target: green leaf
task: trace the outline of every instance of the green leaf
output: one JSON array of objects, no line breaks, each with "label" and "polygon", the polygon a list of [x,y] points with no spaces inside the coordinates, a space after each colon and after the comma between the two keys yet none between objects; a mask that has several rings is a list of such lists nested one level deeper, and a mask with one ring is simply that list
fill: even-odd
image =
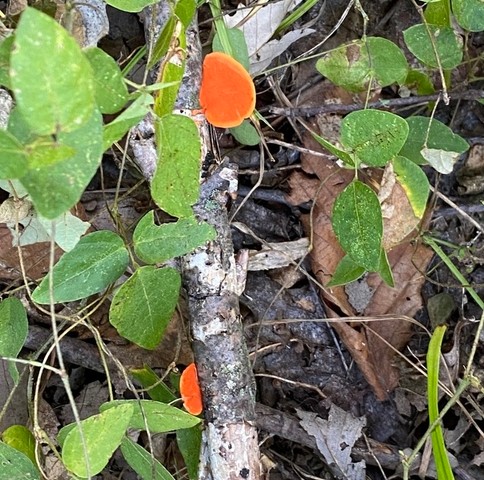
[{"label": "green leaf", "polygon": [[159,343],[168,324],[171,319],[177,303],[181,281],[179,273],[171,268],[158,269],[151,266],[139,267],[135,272],[119,289],[116,293],[111,304],[109,315],[110,322],[117,330],[121,336],[146,349],[154,349]]},{"label": "green leaf", "polygon": [[74,38],[63,28],[50,17],[33,8],[27,8],[23,13],[16,30],[14,45],[11,56],[11,83],[18,107],[33,131],[40,135],[58,134],[77,130],[92,117],[95,106],[92,69]]},{"label": "green leaf", "polygon": [[128,12],[139,12],[147,6],[152,5],[158,2],[160,0],[105,0],[106,3],[120,10]]},{"label": "green leaf", "polygon": [[414,213],[417,218],[422,218],[425,211],[430,190],[430,185],[426,175],[420,167],[413,162],[402,156],[398,156],[393,159],[393,167],[398,181],[401,185],[405,192],[413,209]]},{"label": "green leaf", "polygon": [[[4,356],[13,358],[17,356],[21,350],[24,344],[28,334],[28,323],[26,311],[20,300],[14,297],[10,297],[0,302],[0,356]],[[18,370],[15,364],[9,362],[9,374],[17,385],[19,378]]]},{"label": "green leaf", "polygon": [[126,103],[128,99],[128,91],[120,69],[114,59],[102,50],[96,47],[92,47],[84,51],[85,54],[93,70],[95,90],[95,98],[101,113],[108,114],[112,114],[118,112]]},{"label": "green leaf", "polygon": [[393,274],[391,270],[391,267],[388,260],[387,254],[382,247],[380,258],[380,265],[377,271],[383,280],[389,287],[394,288],[394,281]]},{"label": "green leaf", "polygon": [[196,11],[197,5],[196,0],[178,0],[175,7],[175,14],[180,20],[185,28],[186,29],[188,28],[193,18]]},{"label": "green leaf", "polygon": [[107,150],[112,144],[118,141],[127,133],[129,129],[136,125],[140,121],[149,113],[150,107],[153,103],[153,97],[147,93],[142,93],[129,107],[114,120],[104,127],[103,138],[103,151]]},{"label": "green leaf", "polygon": [[347,164],[354,167],[355,163],[351,155],[345,151],[338,148],[326,140],[322,137],[313,132],[310,133],[316,141],[321,144],[324,148],[337,157]]},{"label": "green leaf", "polygon": [[365,272],[365,268],[361,266],[356,263],[347,255],[345,255],[338,264],[334,273],[331,279],[326,286],[329,288],[347,284],[352,282],[360,278]]},{"label": "green leaf", "polygon": [[461,27],[468,31],[475,32],[484,31],[484,3],[480,0],[452,0],[452,7],[455,18]]},{"label": "green leaf", "polygon": [[193,217],[178,220],[176,223],[168,223],[158,226],[154,224],[154,212],[150,211],[140,220],[133,234],[133,239],[135,252],[138,257],[145,262],[153,264],[160,263],[172,258],[183,255],[192,251],[196,248],[215,238],[216,233],[212,226],[206,223],[200,223]]},{"label": "green leaf", "polygon": [[23,425],[12,425],[2,433],[2,441],[6,444],[22,453],[28,457],[34,465],[36,465],[35,452],[35,439],[31,431]]},{"label": "green leaf", "polygon": [[422,156],[421,152],[423,148],[436,149],[461,154],[466,151],[469,147],[468,143],[461,137],[453,133],[451,129],[438,120],[420,116],[414,116],[406,119],[409,127],[409,134],[405,143],[399,154],[418,164],[427,164],[426,159]]},{"label": "green leaf", "polygon": [[[160,79],[162,84],[173,84],[159,90],[156,95],[153,109],[154,113],[159,117],[172,114],[174,108],[181,82],[185,69],[185,61],[180,59],[179,57],[174,56],[168,62],[164,64]],[[184,45],[186,41],[185,33],[181,31],[177,38],[178,42]]]},{"label": "green leaf", "polygon": [[456,67],[461,63],[463,54],[463,43],[461,37],[456,34],[452,28],[448,27],[440,27],[430,24],[419,24],[411,27],[403,32],[405,43],[413,55],[424,64],[434,68],[438,68],[438,63],[427,27],[431,34],[434,41],[436,51],[443,69],[452,69]]},{"label": "green leaf", "polygon": [[[54,268],[52,273],[53,277],[53,295],[55,303],[68,302],[84,298],[103,290],[120,277],[128,265],[129,257],[123,241],[118,235],[109,231],[97,231],[83,237],[71,251],[64,254]],[[32,297],[37,304],[49,304],[49,279],[51,274],[49,273],[34,291]]]},{"label": "green leaf", "polygon": [[450,0],[438,0],[430,2],[425,8],[424,16],[425,20],[428,24],[432,24],[436,25],[440,27],[450,27],[451,23]]},{"label": "green leaf", "polygon": [[199,462],[202,440],[202,430],[200,424],[188,429],[181,429],[176,431],[177,444],[184,459],[187,470],[188,476],[190,480],[196,480],[198,477]]},{"label": "green leaf", "polygon": [[[444,335],[447,327],[444,324],[436,327],[430,341],[427,353],[427,367],[428,379],[427,388],[428,402],[429,424],[435,423],[439,416],[439,375],[441,347]],[[431,433],[432,447],[437,473],[437,478],[442,479],[451,480],[454,478],[447,452],[442,427],[439,423]]]},{"label": "green leaf", "polygon": [[405,85],[411,90],[415,91],[417,95],[429,95],[434,93],[435,89],[428,75],[424,73],[417,70],[410,70],[405,81]]},{"label": "green leaf", "polygon": [[124,437],[121,443],[121,451],[126,461],[133,470],[140,476],[142,480],[176,480],[169,472],[154,456],[149,454],[144,448],[134,442],[130,438]]},{"label": "green leaf", "polygon": [[247,118],[242,123],[242,124],[236,127],[230,128],[230,132],[239,143],[243,145],[254,146],[260,144],[260,136],[255,128]]},{"label": "green leaf", "polygon": [[198,199],[199,193],[200,157],[201,149],[200,139],[197,127],[191,118],[180,115],[168,115],[156,121],[155,128],[156,142],[158,150],[158,165],[151,186],[151,193],[154,201],[163,210],[171,215],[178,217],[189,217],[193,215],[191,207]]},{"label": "green leaf", "polygon": [[57,138],[58,143],[74,150],[75,154],[65,160],[52,164],[39,164],[34,168],[28,170],[27,174],[19,179],[28,192],[38,212],[43,216],[49,219],[55,219],[75,205],[80,199],[82,194],[96,172],[102,158],[102,117],[98,111],[94,111],[90,119],[81,126],[78,130],[74,130],[67,133],[62,131],[58,133]]},{"label": "green leaf", "polygon": [[170,403],[177,399],[177,397],[171,390],[150,367],[145,365],[143,368],[135,369],[130,370],[131,375],[140,383],[152,400],[164,403]]},{"label": "green leaf", "polygon": [[[247,71],[249,71],[250,64],[247,44],[245,38],[243,31],[237,28],[231,28],[226,30],[232,50],[230,54],[235,59],[241,64],[242,64]],[[227,53],[223,47],[218,31],[214,37],[212,44],[212,51],[222,52]]]},{"label": "green leaf", "polygon": [[39,138],[31,129],[27,122],[18,108],[15,105],[9,116],[8,120],[7,131],[13,135],[21,144],[26,145],[34,141]]},{"label": "green leaf", "polygon": [[14,38],[13,34],[8,37],[2,40],[0,44],[0,85],[5,87],[11,91],[10,72],[10,65],[11,51],[13,46]]},{"label": "green leaf", "polygon": [[[133,411],[133,406],[128,403],[123,403],[101,413],[90,417],[80,422],[80,426],[75,424],[65,438],[62,448],[62,460],[68,470],[78,476],[83,478],[97,474],[104,469],[113,453],[119,446],[129,424]],[[82,427],[86,450],[84,451],[82,439],[79,428]]]},{"label": "green leaf", "polygon": [[383,226],[380,204],[377,196],[371,188],[359,181],[352,181],[339,195],[334,202],[332,223],[334,231],[342,247],[355,263],[370,271],[377,271],[380,264],[380,256]]},{"label": "green leaf", "polygon": [[14,179],[23,176],[27,170],[28,166],[28,157],[24,147],[14,136],[7,131],[0,130],[0,178],[9,179]]},{"label": "green leaf", "polygon": [[156,41],[148,64],[148,69],[154,67],[157,62],[167,53],[173,35],[175,31],[175,27],[177,23],[177,18],[173,15],[171,15],[164,25]]},{"label": "green leaf", "polygon": [[0,470],[0,480],[40,480],[40,475],[38,470],[36,467],[28,457],[14,448],[0,441],[0,464],[2,467]]},{"label": "green leaf", "polygon": [[40,137],[33,142],[27,145],[26,149],[29,154],[28,166],[30,170],[40,169],[44,167],[50,167],[73,156],[76,152],[73,148],[67,145],[63,145],[49,137]]},{"label": "green leaf", "polygon": [[408,67],[405,57],[400,48],[392,42],[386,39],[377,37],[369,37],[365,40],[358,40],[336,48],[317,61],[316,67],[320,73],[336,84],[350,91],[358,92],[367,90],[370,81],[372,88],[384,87],[394,83],[402,84],[406,78]]},{"label": "green leaf", "polygon": [[130,420],[129,428],[146,430],[147,426],[151,433],[162,433],[185,428],[189,428],[200,423],[200,419],[170,405],[150,400],[114,400],[116,401],[107,402],[100,406],[100,410],[104,411],[118,405],[128,403],[134,407],[134,413]]},{"label": "green leaf", "polygon": [[407,138],[409,128],[404,119],[394,114],[377,110],[359,110],[351,113],[344,118],[341,128],[341,142],[346,149],[357,157],[359,161],[371,166],[385,166],[401,149]]}]

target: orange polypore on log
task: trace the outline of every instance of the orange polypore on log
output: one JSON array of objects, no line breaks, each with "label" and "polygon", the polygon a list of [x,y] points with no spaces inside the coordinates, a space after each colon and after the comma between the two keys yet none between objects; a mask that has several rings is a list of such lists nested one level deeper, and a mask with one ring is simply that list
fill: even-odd
[{"label": "orange polypore on log", "polygon": [[229,55],[221,52],[214,52],[206,55],[203,64],[202,82],[200,92],[200,104],[204,111],[207,120],[214,126],[224,128],[230,128],[238,126],[253,113],[255,106],[256,93],[253,81],[246,69],[238,62]]},{"label": "orange polypore on log", "polygon": [[195,363],[192,363],[186,367],[181,376],[179,385],[181,397],[183,401],[184,407],[191,415],[198,415],[202,412],[203,408],[201,391],[198,379],[197,369]]}]

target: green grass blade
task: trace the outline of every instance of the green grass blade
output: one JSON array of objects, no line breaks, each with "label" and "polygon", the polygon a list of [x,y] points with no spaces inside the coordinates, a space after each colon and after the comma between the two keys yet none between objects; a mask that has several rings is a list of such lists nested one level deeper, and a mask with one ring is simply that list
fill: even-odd
[{"label": "green grass blade", "polygon": [[307,0],[304,2],[283,20],[277,29],[274,35],[277,35],[289,27],[293,24],[306,13],[314,6],[318,3],[318,0]]},{"label": "green grass blade", "polygon": [[[440,359],[441,345],[447,326],[441,325],[437,326],[431,338],[427,354],[427,360],[428,382],[427,387],[429,419],[429,423],[432,424],[439,418],[438,395],[439,369]],[[437,478],[440,480],[450,480],[454,479],[445,444],[442,427],[438,423],[431,433],[432,448],[437,472]]]}]

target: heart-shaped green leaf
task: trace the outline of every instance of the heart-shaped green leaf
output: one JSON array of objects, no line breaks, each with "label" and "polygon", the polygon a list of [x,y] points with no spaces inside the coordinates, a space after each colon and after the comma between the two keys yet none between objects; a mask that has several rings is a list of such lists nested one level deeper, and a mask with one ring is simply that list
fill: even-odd
[{"label": "heart-shaped green leaf", "polygon": [[408,65],[404,55],[399,47],[389,40],[378,37],[369,37],[363,40],[358,40],[334,49],[318,60],[316,67],[320,73],[336,84],[350,91],[358,92],[367,90],[369,82],[372,82],[372,88],[388,86],[394,83],[402,84],[407,76]]}]

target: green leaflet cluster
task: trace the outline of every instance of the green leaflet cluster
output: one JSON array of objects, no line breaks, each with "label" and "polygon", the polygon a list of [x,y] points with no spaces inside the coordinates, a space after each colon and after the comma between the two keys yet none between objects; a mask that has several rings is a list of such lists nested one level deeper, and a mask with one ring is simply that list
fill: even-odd
[{"label": "green leaflet cluster", "polygon": [[[110,321],[122,336],[146,349],[154,349],[160,342],[177,304],[181,282],[180,275],[174,268],[160,267],[163,262],[187,253],[215,237],[213,227],[196,221],[191,207],[198,199],[201,146],[197,128],[191,118],[172,114],[184,67],[160,74],[160,82],[150,87],[139,86],[131,93],[120,69],[114,60],[98,48],[81,49],[72,36],[47,15],[33,8],[26,8],[13,34],[0,43],[0,83],[13,93],[15,104],[5,129],[0,130],[0,186],[11,194],[13,199],[26,202],[26,210],[32,204],[48,237],[61,228],[71,209],[76,204],[101,163],[103,153],[154,109],[158,164],[151,186],[154,202],[175,218],[172,223],[156,225],[153,211],[148,212],[135,229],[131,245],[115,232],[97,231],[79,238],[88,226],[63,243],[54,238],[66,252],[33,292],[33,301],[44,305],[76,301],[110,289],[117,281],[121,284],[114,293],[110,309]],[[118,446],[134,470],[144,478],[172,479],[171,474],[145,450],[126,436],[127,429],[134,428],[156,433],[182,429],[189,431],[200,423],[199,419],[165,403],[145,400],[105,404],[99,414],[62,429],[57,439],[62,448],[62,459],[67,469],[77,477],[83,478],[98,474],[105,466]],[[5,430],[0,443],[0,458],[3,466],[0,478],[40,478],[33,454],[34,438],[28,430],[16,425],[14,430]],[[18,299],[12,297],[0,302],[0,355],[11,358],[18,356],[27,336],[28,326],[25,308]],[[183,37],[196,9],[195,0],[179,0],[174,6],[172,24],[178,28],[164,33],[169,37],[165,47],[161,45],[152,57],[153,63],[168,54],[176,40]],[[106,3],[136,12],[154,2],[149,0],[129,1],[113,0]],[[199,438],[198,430],[192,434],[180,436],[189,442],[183,452],[194,451],[193,438]],[[15,363],[9,362],[8,366],[11,377],[18,383],[19,376]],[[103,114],[117,115],[110,123],[104,124]],[[123,282],[119,281],[130,265],[132,274]],[[191,471],[197,473],[192,460]]]}]

